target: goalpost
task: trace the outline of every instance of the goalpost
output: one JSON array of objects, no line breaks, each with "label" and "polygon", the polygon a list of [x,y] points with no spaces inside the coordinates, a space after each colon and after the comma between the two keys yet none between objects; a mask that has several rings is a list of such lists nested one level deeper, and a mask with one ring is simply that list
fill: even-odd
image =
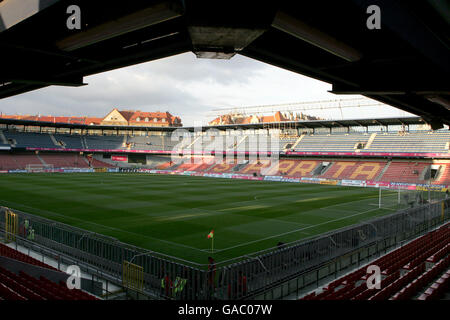
[{"label": "goalpost", "polygon": [[38,172],[53,171],[53,164],[45,164],[47,165],[41,164],[27,164],[25,168],[27,171],[33,173]]},{"label": "goalpost", "polygon": [[379,187],[378,204],[378,208],[387,207],[393,207],[395,206],[405,208],[410,207],[414,207],[426,204],[433,201],[445,198],[445,193],[441,190],[429,190],[433,187],[429,187],[420,189],[410,190],[398,187],[394,189],[385,187]]},{"label": "goalpost", "polygon": [[394,207],[392,206],[400,205],[400,200],[399,202],[400,197],[398,191],[399,193],[400,189],[397,190],[385,187],[378,187],[378,208],[387,207]]}]

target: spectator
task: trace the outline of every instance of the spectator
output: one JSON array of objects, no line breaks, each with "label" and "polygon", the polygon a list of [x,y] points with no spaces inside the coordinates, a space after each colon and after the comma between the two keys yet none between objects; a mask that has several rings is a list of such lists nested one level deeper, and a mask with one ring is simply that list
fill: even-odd
[{"label": "spectator", "polygon": [[208,285],[211,290],[211,292],[213,292],[215,288],[215,284],[216,266],[215,261],[212,257],[208,257],[209,264],[208,267]]},{"label": "spectator", "polygon": [[247,295],[247,276],[243,275],[242,271],[239,271],[238,276],[237,282],[232,283],[228,284],[228,299],[236,299]]},{"label": "spectator", "polygon": [[284,243],[280,241],[280,242],[277,243],[277,245],[278,249],[282,249],[285,245],[285,243]]},{"label": "spectator", "polygon": [[246,296],[247,294],[247,277],[244,275],[243,275],[242,271],[239,271],[238,286],[238,294],[241,296]]},{"label": "spectator", "polygon": [[172,293],[172,282],[167,272],[161,280],[161,286],[162,292],[166,297],[170,297]]}]

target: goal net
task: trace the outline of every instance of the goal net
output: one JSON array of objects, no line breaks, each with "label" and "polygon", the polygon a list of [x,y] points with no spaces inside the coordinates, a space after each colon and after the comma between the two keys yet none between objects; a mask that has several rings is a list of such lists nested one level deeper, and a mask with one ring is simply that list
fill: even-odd
[{"label": "goal net", "polygon": [[41,164],[27,164],[25,169],[29,172],[44,172],[53,171],[53,164],[45,164],[47,165]]},{"label": "goal net", "polygon": [[431,186],[417,190],[408,190],[399,188],[397,189],[379,188],[378,205],[380,208],[385,207],[393,207],[397,206],[398,209],[405,208],[409,208],[423,205],[432,202],[444,199],[446,195],[443,189],[436,189]]}]

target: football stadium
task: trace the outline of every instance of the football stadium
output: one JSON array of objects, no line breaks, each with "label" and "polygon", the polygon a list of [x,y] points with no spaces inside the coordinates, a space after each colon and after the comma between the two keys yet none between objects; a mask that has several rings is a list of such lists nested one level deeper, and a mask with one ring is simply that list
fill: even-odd
[{"label": "football stadium", "polygon": [[[311,65],[295,71],[333,82],[334,93],[358,93],[414,114],[400,117],[355,117],[346,119],[327,119],[310,115],[319,104],[321,109],[368,103],[367,99],[301,102],[303,113],[298,115],[294,104],[256,107],[257,111],[250,114],[238,113],[236,109],[222,110],[206,126],[184,126],[180,117],[164,112],[146,112],[114,109],[103,118],[75,117],[0,115],[0,300],[428,300],[446,300],[450,298],[450,144],[448,93],[445,83],[428,83],[422,95],[405,79],[404,88],[363,87],[365,81],[356,89],[349,84],[367,72],[336,84],[337,74]],[[66,1],[48,1],[35,12],[22,3],[0,0],[0,18],[17,14],[16,8],[31,10],[16,26],[0,22],[0,45],[9,49],[10,58],[18,49],[23,59],[29,54],[43,55],[41,63],[51,65],[53,74],[30,80],[26,74],[0,76],[0,97],[6,97],[51,85],[81,85],[83,76],[164,57],[162,45],[172,54],[183,52],[183,31],[160,40],[157,33],[180,27],[183,16],[189,14],[191,49],[199,58],[231,55],[228,42],[248,31],[242,54],[291,69],[289,53],[266,53],[264,40],[281,41],[293,22],[284,9],[264,8],[276,15],[269,31],[231,26],[236,33],[211,45],[207,36],[224,30],[214,26],[200,28],[194,23],[203,13],[201,5],[190,2],[157,1],[153,4],[130,5],[130,12],[109,12],[86,30],[74,35],[48,33],[47,42],[56,41],[58,49],[52,53],[8,45],[11,37],[24,35],[31,25],[43,25],[67,5]],[[113,58],[113,48],[124,45],[124,39],[142,40],[143,30],[150,31],[157,41],[167,41],[158,48],[144,47],[144,51]],[[326,60],[330,64],[341,58],[320,46],[309,47],[305,56]],[[143,24],[142,15],[162,20]],[[109,62],[96,63],[106,52],[110,52]],[[306,29],[326,43],[326,35]],[[81,62],[79,74],[72,70],[71,64]],[[384,40],[396,43],[393,34],[386,33]],[[376,68],[390,68],[396,56],[387,64]],[[448,60],[441,73],[448,76]],[[268,17],[254,22],[257,27]],[[348,7],[355,11],[358,6],[353,3]],[[339,60],[335,68],[344,68]]]}]

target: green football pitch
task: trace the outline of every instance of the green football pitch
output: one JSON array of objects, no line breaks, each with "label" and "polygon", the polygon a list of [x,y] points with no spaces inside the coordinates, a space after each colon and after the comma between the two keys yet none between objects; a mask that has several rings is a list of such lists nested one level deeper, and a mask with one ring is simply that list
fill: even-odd
[{"label": "green football pitch", "polygon": [[[200,264],[207,263],[207,257],[212,256],[219,262],[250,254],[276,246],[278,242],[286,243],[310,237],[381,215],[391,214],[398,209],[397,192],[382,190],[382,208],[378,207],[379,189],[295,183],[239,180],[169,175],[104,173],[76,174],[47,174],[39,173],[0,175],[0,204],[84,229],[114,237],[123,242]],[[211,252],[212,241],[206,237],[214,229],[214,251]]]}]

